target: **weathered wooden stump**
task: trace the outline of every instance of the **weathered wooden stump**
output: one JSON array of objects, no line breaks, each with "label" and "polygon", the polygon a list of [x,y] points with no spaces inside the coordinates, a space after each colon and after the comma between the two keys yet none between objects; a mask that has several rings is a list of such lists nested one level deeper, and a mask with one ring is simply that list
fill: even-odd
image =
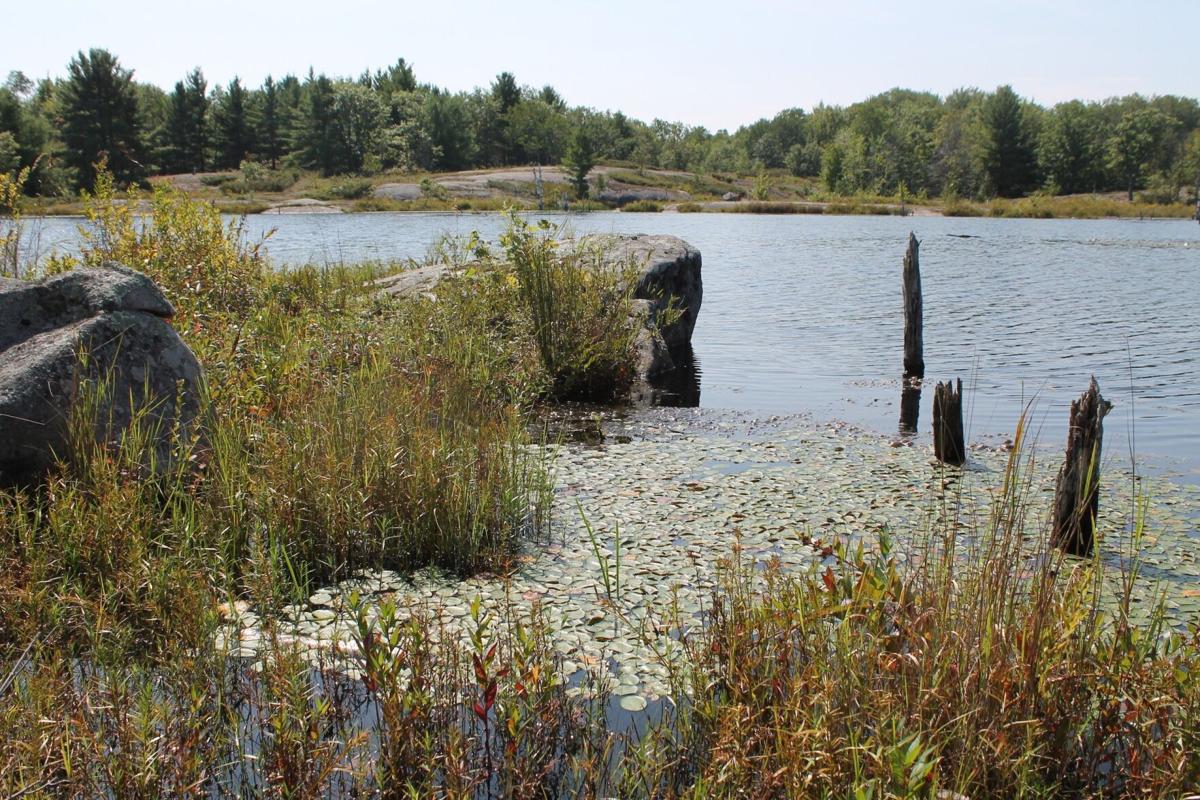
[{"label": "weathered wooden stump", "polygon": [[1098,511],[1100,466],[1103,435],[1103,419],[1113,406],[1100,395],[1097,383],[1093,375],[1088,390],[1071,404],[1068,436],[1064,462],[1058,474],[1052,517],[1051,543],[1073,555],[1086,556],[1092,554],[1096,519]]},{"label": "weathered wooden stump", "polygon": [[966,462],[966,453],[962,417],[962,381],[958,378],[956,384],[938,382],[935,388],[933,402],[933,428],[935,457],[944,463],[960,466]]},{"label": "weathered wooden stump", "polygon": [[910,232],[907,249],[903,262],[903,292],[905,321],[904,344],[904,359],[903,363],[905,376],[923,378],[925,367],[923,356],[923,321],[921,284],[919,262],[919,243],[914,234]]}]

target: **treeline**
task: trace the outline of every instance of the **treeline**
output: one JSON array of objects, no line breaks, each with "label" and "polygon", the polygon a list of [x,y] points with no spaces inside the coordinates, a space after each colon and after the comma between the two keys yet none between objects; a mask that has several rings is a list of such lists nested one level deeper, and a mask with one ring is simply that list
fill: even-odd
[{"label": "treeline", "polygon": [[315,170],[327,175],[375,173],[390,170],[446,171],[480,167],[608,160],[705,173],[750,173],[783,169],[798,177],[818,177],[834,193],[982,198],[1035,192],[1068,193],[1146,189],[1149,199],[1177,201],[1185,189],[1200,193],[1200,105],[1195,98],[1133,95],[1100,102],[1070,101],[1047,109],[1021,98],[1007,85],[990,92],[964,88],[946,97],[898,88],[846,107],[819,105],[811,110],[789,109],[731,133],[659,120],[646,123],[621,114],[569,106],[553,87],[522,87],[511,73],[500,73],[487,89],[454,93],[418,81],[411,65],[404,62],[348,80],[314,73],[265,80],[260,87],[247,87],[237,78],[222,86],[210,86],[198,67],[168,90],[141,82],[109,52],[97,48],[72,58],[65,77],[32,82],[19,72],[11,73],[0,93],[0,172],[29,167],[28,193],[52,195],[90,188],[101,156],[118,180],[134,184],[156,174],[252,168],[255,174],[282,168]]}]

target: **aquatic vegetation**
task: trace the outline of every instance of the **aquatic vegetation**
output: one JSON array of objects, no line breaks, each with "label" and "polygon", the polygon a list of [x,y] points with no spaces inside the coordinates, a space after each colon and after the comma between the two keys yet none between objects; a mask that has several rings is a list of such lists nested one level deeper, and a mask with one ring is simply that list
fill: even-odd
[{"label": "aquatic vegetation", "polygon": [[[627,354],[618,282],[558,272],[573,258],[542,231],[514,228],[506,242],[517,259],[509,271],[478,241],[448,242],[438,251],[463,269],[431,298],[385,299],[374,292],[381,265],[269,272],[233,244],[229,227],[187,223],[205,212],[168,197],[164,240],[120,223],[95,251],[141,255],[174,291],[183,329],[207,367],[205,437],[176,436],[168,469],[153,469],[147,417],[115,448],[89,446],[84,436],[44,488],[0,494],[0,792],[7,796],[482,797],[939,797],[1178,797],[1200,781],[1200,650],[1195,488],[1106,468],[1096,559],[1080,561],[1048,549],[1044,520],[1053,475],[1019,439],[1012,453],[976,448],[964,470],[937,465],[921,449],[796,417],[766,421],[685,410],[610,416],[600,446],[560,445],[530,437],[535,403],[592,381],[577,371]],[[245,287],[196,285],[194,266],[206,258],[244,270]],[[85,385],[74,422],[83,431],[103,386]]]}]

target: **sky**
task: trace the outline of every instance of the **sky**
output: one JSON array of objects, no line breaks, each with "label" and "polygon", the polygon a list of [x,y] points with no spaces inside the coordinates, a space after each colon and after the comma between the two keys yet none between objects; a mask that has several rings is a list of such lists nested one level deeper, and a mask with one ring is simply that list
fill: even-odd
[{"label": "sky", "polygon": [[989,89],[1010,83],[1019,94],[1046,105],[1073,98],[1098,100],[1128,93],[1200,95],[1200,0],[991,0],[771,2],[767,0],[558,0],[554,2],[295,0],[201,0],[189,4],[172,0],[48,0],[8,3],[0,15],[0,77],[17,68],[33,78],[62,76],[71,57],[82,48],[107,47],[141,80],[169,89],[194,66],[201,66],[211,86],[237,77],[256,87],[266,75],[305,74],[310,66],[331,76],[352,76],[405,59],[416,68],[417,79],[457,91],[488,85],[499,71],[511,71],[522,85],[553,85],[570,104],[624,112],[643,121],[660,118],[729,131],[786,108],[849,104],[896,86],[945,94],[962,87]]}]

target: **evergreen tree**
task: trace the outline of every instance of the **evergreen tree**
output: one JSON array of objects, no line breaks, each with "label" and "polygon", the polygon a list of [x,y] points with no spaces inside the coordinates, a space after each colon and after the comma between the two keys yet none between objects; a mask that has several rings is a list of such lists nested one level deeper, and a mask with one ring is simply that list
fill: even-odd
[{"label": "evergreen tree", "polygon": [[334,90],[332,81],[323,74],[315,77],[311,70],[303,88],[302,99],[294,133],[294,149],[300,164],[308,168],[319,169],[323,174],[330,175],[336,171],[337,161],[337,134],[335,125]]},{"label": "evergreen tree", "polygon": [[983,119],[985,132],[983,154],[984,168],[992,190],[1001,197],[1014,197],[1022,195],[1035,185],[1035,153],[1025,122],[1024,111],[1020,100],[1011,87],[1006,85],[998,88],[983,104]]},{"label": "evergreen tree", "polygon": [[487,137],[486,148],[494,163],[502,165],[517,163],[522,160],[519,146],[514,140],[511,132],[510,113],[521,101],[521,92],[514,75],[508,71],[498,74],[491,87],[490,124],[486,126]]},{"label": "evergreen tree", "polygon": [[418,88],[412,65],[408,64],[402,57],[395,64],[385,70],[378,70],[365,85],[382,94],[385,100],[397,92],[413,92]]},{"label": "evergreen tree", "polygon": [[132,72],[121,67],[117,58],[104,49],[92,49],[87,53],[80,52],[69,62],[67,79],[60,86],[61,133],[66,149],[64,158],[75,171],[77,186],[91,190],[95,181],[95,165],[104,157],[115,179],[122,183],[133,183],[144,176],[144,145],[138,110],[138,101]]},{"label": "evergreen tree", "polygon": [[465,99],[461,96],[435,91],[427,96],[422,115],[422,125],[428,131],[431,148],[436,155],[435,168],[441,170],[462,170],[471,165],[475,150],[475,143],[471,137],[470,116],[468,112]]},{"label": "evergreen tree", "polygon": [[568,171],[577,199],[586,199],[589,195],[590,189],[587,179],[589,173],[596,163],[596,154],[593,142],[588,130],[583,126],[579,126],[575,131],[567,147],[562,164]]},{"label": "evergreen tree", "polygon": [[546,85],[540,91],[538,95],[539,99],[559,113],[564,113],[567,109],[567,105],[565,101],[552,85]]},{"label": "evergreen tree", "polygon": [[209,134],[208,125],[209,99],[207,93],[207,83],[200,68],[196,66],[183,81],[177,82],[171,95],[167,122],[168,158],[169,168],[175,172],[205,172],[208,165]]},{"label": "evergreen tree", "polygon": [[282,133],[280,99],[278,88],[272,77],[267,75],[260,96],[260,105],[256,129],[257,151],[260,158],[268,162],[271,169],[276,169],[278,161],[282,154]]},{"label": "evergreen tree", "polygon": [[217,134],[218,168],[234,169],[254,151],[253,127],[250,117],[246,91],[236,76],[230,83],[226,91],[221,94],[213,113]]}]

